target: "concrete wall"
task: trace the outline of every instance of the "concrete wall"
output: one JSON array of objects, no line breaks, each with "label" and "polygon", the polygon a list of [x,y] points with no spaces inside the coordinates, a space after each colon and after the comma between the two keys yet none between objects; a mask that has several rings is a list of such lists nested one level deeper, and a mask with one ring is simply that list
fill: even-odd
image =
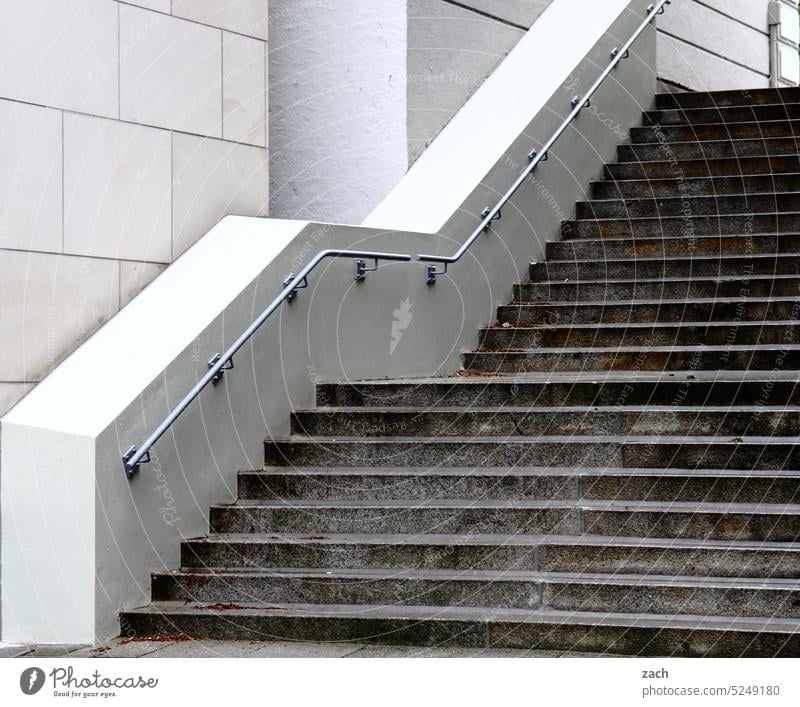
[{"label": "concrete wall", "polygon": [[379,0],[369,3],[353,0],[332,3],[321,0],[271,0],[270,74],[271,214],[285,218],[316,218],[357,224],[378,204],[453,116],[510,51],[553,0]]},{"label": "concrete wall", "polygon": [[406,97],[404,80],[406,43],[406,0],[336,0],[272,0],[270,4],[270,120],[271,163],[270,214],[283,218],[319,218],[347,223],[358,223],[393,186],[406,171]]},{"label": "concrete wall", "polygon": [[[681,87],[693,90],[718,90],[769,87],[771,72],[769,30],[769,0],[674,0],[659,22],[658,47],[658,69],[660,78]],[[797,63],[797,51],[792,58]]]},{"label": "concrete wall", "polygon": [[265,215],[268,201],[268,167],[266,121],[266,84],[267,0],[138,0],[0,0],[0,339],[0,415],[226,213]]},{"label": "concrete wall", "polygon": [[468,0],[459,3],[448,0],[408,0],[407,92],[408,114],[408,164],[413,164],[441,130],[523,36],[553,0]]}]

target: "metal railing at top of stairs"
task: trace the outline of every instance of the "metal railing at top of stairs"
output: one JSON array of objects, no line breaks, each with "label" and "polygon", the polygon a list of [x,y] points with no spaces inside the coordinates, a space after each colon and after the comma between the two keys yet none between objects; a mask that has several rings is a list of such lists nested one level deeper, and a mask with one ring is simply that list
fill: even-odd
[{"label": "metal railing at top of stairs", "polygon": [[[363,281],[368,272],[376,271],[380,261],[410,262],[413,258],[407,254],[329,249],[319,252],[296,274],[291,275],[283,282],[284,289],[224,353],[215,355],[208,363],[208,371],[159,425],[140,447],[132,446],[123,454],[122,460],[126,476],[132,480],[142,464],[150,463],[150,450],[189,406],[209,384],[218,382],[227,370],[233,370],[233,358],[284,301],[292,302],[299,290],[308,286],[307,278],[323,260],[330,258],[353,258],[355,262],[355,281]],[[590,106],[592,97],[619,63],[628,56],[631,47],[655,16],[663,13],[670,0],[660,0],[648,7],[645,19],[623,46],[611,52],[612,60],[596,81],[583,96],[575,96],[572,101],[573,110],[541,149],[529,152],[529,163],[515,182],[494,207],[489,207],[481,214],[482,222],[453,256],[442,256],[418,254],[415,260],[426,263],[426,283],[435,284],[437,276],[447,273],[448,265],[458,262],[480,236],[489,230],[492,222],[502,218],[502,210],[540,163],[547,160],[549,151],[584,108]],[[367,260],[375,261],[373,267],[367,267]],[[437,270],[436,264],[444,265],[441,270]]]},{"label": "metal railing at top of stairs", "polygon": [[[590,107],[593,96],[616,67],[623,59],[628,57],[631,47],[653,19],[665,11],[665,7],[672,0],[662,0],[647,7],[647,16],[623,47],[612,50],[610,63],[586,93],[582,96],[575,96],[572,101],[573,110],[540,150],[533,149],[528,155],[529,163],[518,178],[494,207],[488,207],[481,213],[482,221],[460,248],[451,256],[443,256],[419,254],[415,257],[417,261],[429,263],[426,268],[426,276],[428,284],[434,284],[437,276],[446,274],[449,265],[458,262],[467,252],[479,237],[490,229],[492,222],[502,218],[502,210],[541,162],[546,161],[550,150],[584,108]],[[437,269],[437,264],[442,265],[442,269]]]}]

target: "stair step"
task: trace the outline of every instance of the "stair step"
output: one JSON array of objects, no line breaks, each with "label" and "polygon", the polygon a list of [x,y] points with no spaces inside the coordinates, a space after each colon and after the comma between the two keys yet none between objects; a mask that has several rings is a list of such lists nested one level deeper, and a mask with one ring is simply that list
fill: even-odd
[{"label": "stair step", "polygon": [[754,157],[724,158],[670,160],[666,158],[662,161],[610,163],[606,165],[605,171],[608,179],[615,180],[680,179],[703,177],[739,177],[744,176],[794,174],[800,172],[800,156],[777,156],[765,157]]},{"label": "stair step", "polygon": [[614,238],[552,241],[547,244],[547,257],[548,261],[632,258],[648,258],[714,256],[746,256],[800,253],[800,234],[774,235],[760,234],[756,235],[678,236],[659,238]]},{"label": "stair step", "polygon": [[657,218],[630,218],[588,219],[573,221],[565,221],[562,225],[562,237],[567,238],[643,237],[711,235],[765,234],[800,230],[800,212],[782,212],[780,213],[745,213],[717,216],[711,215],[669,216]]},{"label": "stair step", "polygon": [[522,373],[530,371],[552,372],[559,371],[594,371],[598,372],[622,370],[679,371],[701,370],[712,371],[735,370],[754,370],[766,372],[776,369],[795,371],[800,370],[800,346],[782,344],[778,345],[672,346],[641,346],[578,348],[556,348],[519,351],[479,351],[463,354],[465,370],[486,373]]},{"label": "stair step", "polygon": [[800,505],[791,505],[625,501],[584,500],[579,502],[519,500],[433,500],[422,502],[403,500],[359,500],[355,501],[294,499],[290,501],[239,501],[234,505],[211,507],[210,521],[212,533],[306,533],[318,535],[333,533],[378,533],[403,534],[425,532],[446,534],[507,533],[576,535],[586,532],[590,535],[645,538],[675,538],[705,540],[796,542],[800,539]]},{"label": "stair step", "polygon": [[800,103],[791,102],[785,103],[780,102],[772,104],[765,104],[722,106],[699,108],[662,109],[646,112],[644,116],[644,125],[679,125],[683,124],[694,125],[709,123],[727,123],[756,122],[782,120],[795,120],[800,119]]},{"label": "stair step", "polygon": [[577,327],[589,324],[667,324],[677,322],[716,323],[720,322],[757,323],[768,320],[781,321],[794,321],[790,318],[800,314],[800,298],[776,298],[769,299],[748,299],[744,298],[677,300],[639,300],[623,302],[579,303],[531,303],[503,305],[498,308],[498,324],[525,327],[541,326],[545,327],[568,326],[570,322]]},{"label": "stair step", "polygon": [[[800,173],[748,175],[740,170],[733,176],[719,176],[685,177],[672,175],[664,178],[644,179],[640,178],[600,181],[592,182],[590,190],[593,199],[673,197],[677,195],[694,196],[720,196],[734,194],[772,194],[795,191],[800,181]],[[617,165],[621,170],[625,165]]]},{"label": "stair step", "polygon": [[636,468],[725,469],[800,469],[800,446],[796,446],[793,439],[765,437],[727,438],[677,435],[629,436],[597,436],[589,438],[553,435],[505,437],[474,437],[408,438],[404,437],[336,438],[323,437],[315,438],[295,437],[287,441],[266,441],[265,446],[265,465],[270,466],[317,466],[328,467],[347,466],[366,467],[377,466],[400,467],[412,466],[493,467],[526,466],[612,466]]},{"label": "stair step", "polygon": [[736,321],[707,323],[686,320],[674,325],[643,323],[568,325],[551,325],[525,328],[497,327],[481,330],[478,350],[496,352],[562,347],[572,348],[589,347],[676,346],[767,345],[786,343],[787,333],[800,324],[795,320],[747,322]]},{"label": "stair step", "polygon": [[239,498],[243,500],[283,500],[295,499],[318,500],[464,500],[488,498],[494,500],[602,500],[764,503],[800,503],[799,472],[678,469],[572,468],[566,467],[544,468],[515,467],[511,468],[405,468],[367,467],[339,468],[300,467],[296,469],[277,467],[269,470],[239,473]]},{"label": "stair step", "polygon": [[681,108],[685,109],[696,108],[711,108],[733,106],[748,106],[756,104],[780,104],[791,103],[800,101],[800,90],[794,86],[786,88],[770,88],[758,89],[703,92],[665,93],[656,95],[656,107],[662,109]]},{"label": "stair step", "polygon": [[544,539],[539,547],[538,566],[542,571],[569,571],[577,567],[586,572],[597,573],[688,575],[704,577],[746,577],[800,579],[800,546],[792,543],[750,543],[667,539],[609,538],[584,536],[579,538]]},{"label": "stair step", "polygon": [[294,534],[275,535],[249,533],[215,535],[184,541],[181,548],[181,566],[185,569],[232,569],[296,567],[411,569],[511,569],[565,572],[577,567],[586,572],[598,574],[648,574],[708,577],[800,578],[800,545],[789,543],[740,542],[576,536],[475,534],[471,535],[410,534],[406,535],[329,534],[321,535]]},{"label": "stair step", "polygon": [[434,437],[495,436],[503,437],[549,435],[637,434],[680,434],[738,436],[796,436],[800,423],[800,407],[740,406],[627,406],[622,399],[617,406],[563,407],[553,410],[546,407],[458,408],[321,408],[309,411],[297,411],[292,414],[291,430],[293,435],[324,437],[414,436],[426,439]]},{"label": "stair step", "polygon": [[648,614],[710,614],[720,616],[770,616],[784,618],[800,618],[800,587],[795,580],[719,578],[667,577],[656,575],[599,575],[583,573],[550,573],[516,570],[449,570],[341,569],[315,568],[293,569],[278,568],[269,570],[191,571],[154,574],[152,584],[153,601],[294,603],[459,606],[534,609],[543,608],[570,611],[634,612]]},{"label": "stair step", "polygon": [[533,373],[510,376],[470,376],[447,379],[424,379],[412,381],[373,381],[321,384],[317,386],[317,402],[319,406],[365,407],[405,407],[534,406],[547,408],[594,405],[619,406],[621,400],[626,405],[702,405],[709,404],[752,405],[756,403],[767,405],[800,405],[800,382],[793,371],[695,371],[681,372],[621,371],[605,372]]},{"label": "stair step", "polygon": [[[519,303],[530,302],[604,302],[624,302],[643,299],[653,300],[658,299],[671,300],[721,298],[740,298],[791,297],[800,292],[800,277],[792,275],[742,275],[741,277],[727,276],[712,277],[612,279],[605,281],[586,281],[570,280],[558,282],[526,283],[514,285],[514,301]],[[790,319],[798,318],[794,312]]]},{"label": "stair step", "polygon": [[186,569],[200,568],[301,567],[410,569],[417,568],[444,569],[536,569],[536,552],[543,535],[450,535],[428,534],[395,535],[339,534],[312,535],[304,534],[263,535],[247,533],[214,535],[182,543],[182,567]]},{"label": "stair step", "polygon": [[797,155],[800,150],[800,144],[794,137],[784,138],[726,139],[702,141],[654,143],[637,143],[618,146],[618,162],[659,162],[666,159],[676,160],[734,158],[761,156],[788,156]]},{"label": "stair step", "polygon": [[547,261],[530,265],[529,272],[531,281],[562,281],[566,279],[585,281],[600,281],[639,278],[665,278],[719,276],[736,276],[746,278],[752,275],[800,274],[800,253],[727,256],[705,256],[695,255],[678,259],[671,257],[654,258],[642,257],[637,258]]},{"label": "stair step", "polygon": [[754,121],[732,123],[704,123],[700,124],[635,127],[629,132],[633,143],[681,142],[745,139],[758,139],[787,138],[800,136],[800,120],[775,120],[758,122]]},{"label": "stair step", "polygon": [[612,199],[577,203],[577,219],[648,218],[657,217],[734,215],[743,213],[777,213],[795,212],[800,210],[800,193],[792,192],[754,195],[750,194],[739,194],[704,196],[694,196],[682,195],[678,192],[672,197]]},{"label": "stair step", "polygon": [[322,640],[394,645],[490,647],[494,648],[565,649],[613,654],[699,657],[800,656],[800,621],[789,619],[766,619],[727,617],[671,616],[499,608],[323,605],[311,604],[300,605],[258,604],[238,607],[219,604],[188,606],[181,602],[161,602],[150,607],[121,613],[121,622],[139,635],[186,636],[197,638],[253,640]]}]

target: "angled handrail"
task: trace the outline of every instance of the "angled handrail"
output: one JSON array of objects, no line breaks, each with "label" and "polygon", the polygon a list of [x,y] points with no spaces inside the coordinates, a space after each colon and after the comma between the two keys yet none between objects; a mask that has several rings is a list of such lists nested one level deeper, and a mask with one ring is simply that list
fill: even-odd
[{"label": "angled handrail", "polygon": [[[415,260],[429,264],[426,268],[426,283],[435,284],[437,276],[446,274],[448,265],[458,262],[482,234],[489,230],[492,222],[502,218],[502,210],[540,163],[547,160],[550,150],[584,108],[591,106],[591,99],[613,70],[623,59],[628,57],[632,46],[653,19],[665,11],[665,7],[672,0],[660,0],[647,8],[647,16],[626,43],[620,48],[615,48],[611,53],[612,60],[584,96],[575,96],[572,101],[573,110],[540,150],[533,149],[528,155],[529,163],[514,183],[494,207],[488,207],[481,213],[482,221],[453,256],[445,256],[418,254]],[[441,270],[437,270],[436,264],[444,265]]]},{"label": "angled handrail", "polygon": [[[132,446],[124,453],[122,459],[126,476],[130,479],[134,477],[142,464],[150,463],[150,450],[178,418],[210,383],[217,383],[227,371],[233,369],[233,358],[244,345],[279,307],[285,301],[291,302],[297,296],[297,290],[306,288],[308,284],[307,278],[322,261],[329,258],[353,258],[355,262],[355,281],[363,281],[368,273],[377,270],[380,261],[408,262],[413,259],[410,255],[393,253],[328,249],[321,251],[313,258],[296,274],[292,274],[283,282],[284,288],[280,293],[224,353],[215,355],[208,363],[208,371],[159,425],[140,447]],[[367,260],[374,261],[374,267],[367,267]]]}]

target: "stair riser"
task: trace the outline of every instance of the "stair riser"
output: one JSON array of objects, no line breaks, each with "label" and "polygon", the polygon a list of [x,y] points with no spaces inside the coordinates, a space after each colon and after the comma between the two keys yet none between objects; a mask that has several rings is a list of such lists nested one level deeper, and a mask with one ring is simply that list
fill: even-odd
[{"label": "stair riser", "polygon": [[543,586],[542,601],[545,607],[565,611],[589,611],[619,613],[667,614],[730,616],[765,616],[789,618],[800,618],[800,590],[736,589],[721,589],[704,587],[680,586],[667,587],[606,584],[600,583],[591,584],[546,582]]},{"label": "stair riser", "polygon": [[[579,479],[575,476],[559,476],[521,477],[510,474],[503,478],[483,476],[476,472],[458,477],[440,478],[416,475],[385,477],[366,474],[358,477],[340,476],[333,470],[325,482],[306,476],[288,476],[275,472],[245,482],[240,498],[250,500],[308,499],[313,500],[361,500],[400,499],[414,501],[458,499],[527,500],[557,500],[576,501],[580,499],[681,502],[766,503],[786,504],[800,502],[800,482],[797,478],[701,476],[630,476],[585,474]],[[304,566],[292,564],[284,566]]]},{"label": "stair riser", "polygon": [[478,348],[489,351],[566,347],[662,346],[677,345],[766,345],[783,343],[786,335],[786,324],[769,325],[728,323],[717,326],[695,326],[687,325],[676,327],[669,326],[633,328],[624,326],[583,329],[577,327],[573,329],[549,329],[542,327],[535,329],[499,329],[483,330]]},{"label": "stair riser", "polygon": [[722,123],[758,122],[782,120],[800,120],[800,103],[788,103],[784,104],[722,107],[716,108],[702,108],[685,110],[677,109],[669,109],[646,112],[644,125],[693,125],[713,123],[717,124]]},{"label": "stair riser", "polygon": [[627,304],[517,305],[506,305],[498,308],[498,322],[522,327],[553,326],[569,322],[576,325],[605,323],[610,324],[649,323],[668,324],[676,322],[757,322],[763,320],[781,321],[790,319],[800,312],[800,301],[753,301],[729,302],[722,301],[701,303],[665,302],[649,304]]},{"label": "stair riser", "polygon": [[396,499],[417,500],[487,498],[513,500],[576,500],[579,496],[577,477],[552,476],[530,477],[509,476],[504,478],[482,476],[478,474],[453,477],[420,476],[416,475],[386,477],[376,476],[339,476],[333,470],[329,477],[287,476],[276,473],[252,478],[240,477],[240,499],[268,499],[359,500]]},{"label": "stair riser", "polygon": [[[771,194],[796,191],[798,184],[798,174],[765,174],[754,176],[743,176],[692,178],[683,178],[673,174],[671,178],[654,179],[650,180],[634,179],[627,181],[612,181],[592,182],[591,193],[593,199],[603,200],[623,198],[644,198],[686,196],[706,196]],[[742,169],[741,174],[747,173]]]},{"label": "stair riser", "polygon": [[587,511],[585,515],[586,533],[591,535],[650,538],[675,538],[679,539],[769,542],[796,542],[800,537],[800,516],[773,514],[754,514],[711,512],[704,513],[660,512],[615,510],[611,511]]},{"label": "stair riser", "polygon": [[539,570],[546,572],[578,572],[608,574],[628,574],[706,577],[727,577],[800,579],[800,553],[796,550],[776,550],[754,549],[750,550],[665,547],[571,545],[567,544],[559,545],[545,543],[539,547]]},{"label": "stair riser", "polygon": [[488,380],[479,384],[433,383],[428,385],[390,384],[377,386],[362,384],[357,388],[344,384],[323,384],[318,386],[318,404],[324,406],[408,407],[431,406],[465,407],[474,406],[502,406],[506,405],[548,407],[596,405],[601,406],[619,406],[621,401],[626,405],[699,405],[710,404],[751,405],[756,401],[769,405],[800,405],[800,385],[794,381],[772,381],[766,376],[753,381],[739,382],[717,381],[713,382],[693,381],[568,382],[532,383],[524,382]]},{"label": "stair riser", "polygon": [[648,238],[615,240],[611,239],[558,241],[547,243],[547,259],[551,261],[596,260],[631,258],[687,257],[700,256],[746,256],[800,253],[800,235],[787,235],[785,236],[720,236],[660,239]]},{"label": "stair riser", "polygon": [[222,640],[253,640],[332,641],[390,645],[482,647],[548,650],[570,650],[625,655],[687,657],[800,657],[800,637],[785,632],[719,631],[678,628],[556,624],[548,622],[464,621],[441,619],[389,619],[280,616],[280,612],[231,616],[229,612],[209,610],[206,615],[171,613],[165,615],[125,612],[120,616],[124,634],[132,630],[137,636],[184,636]]},{"label": "stair riser", "polygon": [[800,101],[800,89],[792,87],[778,89],[774,88],[745,90],[735,90],[709,93],[705,92],[666,93],[656,95],[656,105],[658,109],[673,109],[718,108],[730,106],[741,106],[769,104],[774,105],[781,105]]},{"label": "stair riser", "polygon": [[776,121],[752,122],[733,124],[724,123],[652,127],[636,127],[631,130],[631,142],[636,143],[655,143],[665,139],[668,143],[677,142],[689,142],[734,140],[785,138],[800,137],[800,121],[778,120]]},{"label": "stair riser", "polygon": [[229,575],[220,578],[199,574],[179,577],[172,575],[157,575],[153,577],[152,594],[155,601],[176,601],[241,603],[252,602],[281,603],[367,605],[371,604],[441,606],[503,606],[509,608],[538,608],[541,604],[542,582],[503,581],[500,576],[495,581],[435,580],[394,578],[365,580],[329,580],[322,576],[311,579],[288,579],[264,576],[253,578]]},{"label": "stair riser", "polygon": [[676,159],[681,160],[731,158],[762,156],[796,156],[800,150],[800,142],[792,138],[778,138],[767,140],[762,139],[746,140],[727,140],[700,142],[653,144],[641,144],[623,145],[618,147],[618,162],[657,162]]},{"label": "stair riser", "polygon": [[575,534],[580,532],[580,511],[572,508],[536,509],[456,509],[424,507],[396,508],[290,508],[273,509],[256,507],[215,507],[210,511],[212,532],[253,533],[281,533],[296,532],[320,534],[327,533],[480,533]]},{"label": "stair riser", "polygon": [[420,440],[416,442],[395,442],[390,445],[380,441],[327,441],[323,444],[312,442],[265,442],[267,466],[315,466],[320,467],[347,466],[356,467],[373,466],[387,467],[422,466],[465,467],[574,466],[636,468],[777,470],[800,469],[800,445],[796,449],[791,442],[766,445],[726,442],[693,444],[583,441],[561,442],[526,442],[512,439],[486,441]]},{"label": "stair riser", "polygon": [[[293,414],[292,434],[326,437],[341,437],[396,436],[429,438],[447,436],[469,437],[476,436],[498,436],[502,437],[547,435],[686,434],[696,435],[769,436],[795,436],[800,428],[800,414],[792,412],[774,412],[730,409],[725,412],[686,410],[676,407],[668,410],[628,411],[621,404],[617,409],[598,411],[591,408],[579,411],[535,409],[524,412],[505,412],[500,409],[489,412],[461,411],[438,411],[390,412],[350,411],[340,416],[331,416],[325,413],[303,412]],[[248,484],[262,484],[267,477],[261,475],[241,474],[239,486],[240,494],[248,493]],[[334,494],[341,490],[344,479],[330,480],[315,481],[326,484]],[[491,479],[474,479],[480,489],[482,484],[491,484]],[[362,485],[364,479],[350,479],[349,485]],[[413,485],[414,481],[410,478],[403,482]]]},{"label": "stair riser", "polygon": [[800,158],[793,156],[774,156],[769,158],[763,157],[721,158],[695,160],[648,162],[637,163],[633,162],[606,165],[606,178],[613,180],[673,179],[685,179],[697,177],[730,177],[758,175],[793,174],[800,172]]},{"label": "stair riser", "polygon": [[678,236],[687,237],[706,235],[734,235],[750,233],[767,233],[779,231],[800,231],[800,214],[796,213],[726,216],[701,216],[653,218],[568,221],[562,224],[562,235],[565,239],[574,238],[605,238]]},{"label": "stair riser", "polygon": [[184,601],[206,603],[280,603],[365,605],[486,606],[502,606],[506,608],[535,609],[543,606],[564,611],[581,611],[736,616],[743,615],[797,618],[800,613],[800,592],[788,590],[746,589],[720,589],[685,586],[675,587],[570,583],[553,581],[506,581],[500,576],[492,580],[432,580],[395,578],[343,580],[318,577],[307,579],[286,579],[266,576],[250,577],[231,575],[216,577],[205,574],[185,575],[154,575],[151,594],[155,601]]},{"label": "stair riser", "polygon": [[581,371],[609,372],[614,371],[744,371],[748,370],[769,371],[776,369],[788,371],[800,370],[800,351],[790,350],[782,353],[779,349],[769,350],[716,350],[710,351],[650,350],[644,349],[637,351],[595,351],[590,349],[576,352],[569,351],[477,352],[464,354],[464,366],[468,371],[486,373],[572,372]]},{"label": "stair riser", "polygon": [[586,202],[578,202],[576,209],[577,219],[613,218],[648,218],[678,216],[723,215],[750,213],[766,213],[800,211],[800,196],[795,194],[774,194],[772,195],[739,195],[708,197],[656,198],[610,200]]},{"label": "stair riser", "polygon": [[[587,302],[591,303],[624,302],[640,299],[651,300],[666,300],[755,297],[796,297],[800,289],[800,278],[750,280],[742,278],[722,280],[697,279],[679,281],[617,282],[547,283],[514,285],[514,299],[518,302]],[[794,320],[799,317],[787,317]]]},{"label": "stair riser", "polygon": [[633,259],[629,260],[600,262],[560,261],[533,264],[529,267],[531,280],[538,282],[572,280],[586,281],[590,280],[601,281],[610,279],[665,278],[707,277],[728,276],[748,277],[754,275],[788,274],[795,275],[800,272],[800,256],[794,255],[784,256],[764,256],[757,258],[743,256],[714,259],[669,258],[655,261]]},{"label": "stair riser", "polygon": [[379,545],[355,544],[322,544],[309,541],[303,544],[255,543],[184,543],[182,547],[182,568],[277,568],[296,567],[343,569],[393,569],[470,570],[474,569],[497,570],[536,570],[536,546],[490,545],[436,545],[408,543]]}]

